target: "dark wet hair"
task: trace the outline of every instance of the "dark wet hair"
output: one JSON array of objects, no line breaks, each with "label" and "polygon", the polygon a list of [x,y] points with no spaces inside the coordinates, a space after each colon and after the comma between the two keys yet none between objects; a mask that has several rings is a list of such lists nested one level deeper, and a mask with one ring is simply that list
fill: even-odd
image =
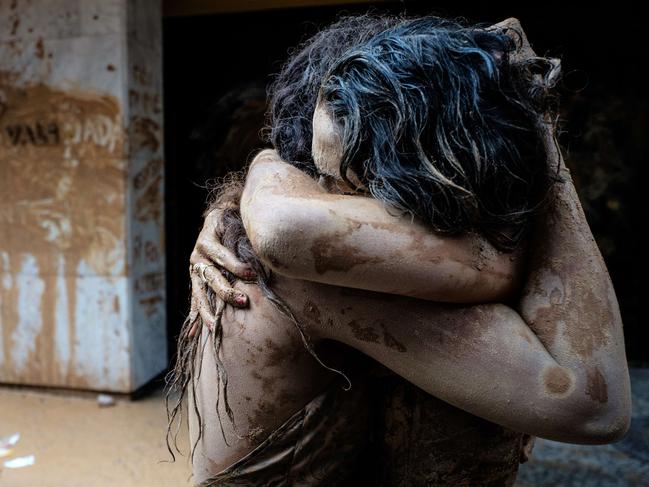
[{"label": "dark wet hair", "polygon": [[[515,63],[510,56],[518,47],[516,41],[502,30],[486,30],[486,26],[464,26],[460,23],[434,17],[408,19],[363,17],[344,20],[320,34],[287,64],[271,89],[271,141],[283,159],[313,173],[317,172],[311,156],[312,118],[317,94],[340,127],[343,149],[340,172],[347,181],[347,169],[352,169],[373,196],[401,212],[420,218],[437,232],[453,235],[475,230],[501,250],[514,250],[526,235],[532,215],[538,210],[555,178],[550,171],[541,129],[542,121],[556,117],[557,99],[552,90],[559,76],[559,63],[540,58]],[[329,37],[336,32],[350,33],[349,29],[363,32],[355,45],[348,47],[351,36]]]},{"label": "dark wet hair", "polygon": [[266,140],[272,144],[282,159],[313,175],[318,173],[311,156],[312,133],[312,119],[319,90],[325,75],[337,60],[349,49],[361,44],[382,31],[399,23],[399,18],[392,16],[361,15],[343,18],[320,31],[294,50],[269,88],[269,109],[267,119]]}]

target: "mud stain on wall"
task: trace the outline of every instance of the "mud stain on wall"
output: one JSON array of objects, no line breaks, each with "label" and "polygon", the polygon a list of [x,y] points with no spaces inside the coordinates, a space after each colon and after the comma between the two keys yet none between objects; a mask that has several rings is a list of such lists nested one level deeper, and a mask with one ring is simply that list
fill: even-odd
[{"label": "mud stain on wall", "polygon": [[[0,273],[3,279],[0,291],[3,354],[5,361],[2,365],[3,375],[0,380],[84,386],[88,379],[74,366],[77,347],[75,325],[92,318],[77,316],[80,277],[99,276],[114,278],[125,275],[125,168],[123,156],[124,137],[119,102],[113,97],[97,93],[58,90],[41,83],[23,84],[12,73],[0,72],[0,220]],[[28,304],[39,312],[42,325],[38,333],[26,334],[16,329],[25,310],[19,308],[19,281],[30,274],[44,285],[40,301]],[[30,344],[24,370],[16,370],[17,360],[16,349],[21,344]],[[70,329],[64,333],[56,323],[56,315],[66,316]]]}]

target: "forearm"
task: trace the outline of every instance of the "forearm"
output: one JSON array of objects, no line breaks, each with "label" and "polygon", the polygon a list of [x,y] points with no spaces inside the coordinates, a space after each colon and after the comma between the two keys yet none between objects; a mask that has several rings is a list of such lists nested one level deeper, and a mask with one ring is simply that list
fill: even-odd
[{"label": "forearm", "polygon": [[278,291],[289,300],[302,322],[307,323],[314,337],[338,340],[365,353],[427,392],[475,415],[516,430],[556,440],[583,443],[601,443],[617,439],[626,430],[614,411],[598,409],[582,392],[588,381],[588,373],[577,363],[567,366],[558,364],[515,311],[503,304],[488,304],[471,306],[449,305],[349,290],[313,284],[305,285],[303,293],[292,292],[289,298],[279,282]]},{"label": "forearm", "polygon": [[556,362],[562,367],[585,369],[587,381],[578,386],[578,391],[600,409],[617,410],[619,414],[628,415],[630,410],[630,386],[624,346],[623,327],[615,292],[605,264],[588,225],[574,186],[559,153],[554,152],[555,159],[561,166],[566,182],[553,186],[546,215],[538,219],[531,250],[528,275],[518,307],[521,316]]},{"label": "forearm", "polygon": [[283,163],[274,165],[271,157],[268,167],[259,164],[250,170],[242,198],[241,213],[255,252],[277,273],[289,277],[444,302],[481,302],[503,300],[510,296],[519,285],[521,253],[501,254],[488,242],[478,235],[451,237],[437,235],[423,225],[409,218],[390,215],[382,203],[372,198],[328,194],[305,174]]},{"label": "forearm", "polygon": [[[518,310],[530,327],[539,337],[553,357],[560,363],[567,363],[578,358],[596,364],[603,360],[625,364],[623,329],[619,308],[614,289],[604,261],[589,227],[568,170],[560,159],[563,176],[567,181],[555,185],[550,196],[546,215],[539,217],[534,234],[534,243],[530,251],[529,269]],[[626,374],[626,369],[619,371]]]}]

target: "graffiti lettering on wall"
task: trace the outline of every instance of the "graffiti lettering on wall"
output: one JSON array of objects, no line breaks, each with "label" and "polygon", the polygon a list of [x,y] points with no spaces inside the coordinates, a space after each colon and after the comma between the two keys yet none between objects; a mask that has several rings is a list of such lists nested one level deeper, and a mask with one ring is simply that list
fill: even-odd
[{"label": "graffiti lettering on wall", "polygon": [[3,125],[0,139],[5,146],[23,146],[27,145],[38,146],[54,146],[63,144],[67,149],[66,153],[71,154],[74,149],[78,151],[86,152],[93,147],[84,147],[80,145],[89,143],[97,148],[105,148],[109,154],[114,154],[122,139],[121,128],[117,120],[101,115],[90,115],[83,120],[66,120],[62,122],[51,121],[47,122],[36,120],[28,120],[24,122]]},{"label": "graffiti lettering on wall", "polygon": [[[123,269],[124,205],[124,191],[123,132],[121,127],[119,105],[116,99],[102,94],[60,91],[43,84],[18,84],[12,76],[0,73],[0,99],[5,104],[0,122],[0,168],[2,175],[0,182],[0,226],[13,229],[10,241],[5,231],[0,233],[0,249],[15,254],[27,253],[51,258],[45,259],[55,263],[61,251],[71,257],[65,273],[76,274],[78,265],[71,262],[82,260],[98,274],[113,274]],[[43,262],[48,269],[53,265]]]},{"label": "graffiti lettering on wall", "polygon": [[9,140],[12,145],[24,145],[28,144],[35,145],[58,145],[60,142],[60,133],[58,124],[55,122],[46,122],[36,121],[32,123],[14,124],[5,126],[4,131]]}]

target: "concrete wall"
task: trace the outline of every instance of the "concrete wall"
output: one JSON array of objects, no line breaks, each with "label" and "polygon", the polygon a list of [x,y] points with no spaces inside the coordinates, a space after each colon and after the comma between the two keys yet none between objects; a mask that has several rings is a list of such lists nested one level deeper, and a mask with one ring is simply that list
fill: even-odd
[{"label": "concrete wall", "polygon": [[164,369],[166,362],[162,136],[161,93],[161,18],[158,0],[0,0],[0,382],[128,392],[138,388]]}]

